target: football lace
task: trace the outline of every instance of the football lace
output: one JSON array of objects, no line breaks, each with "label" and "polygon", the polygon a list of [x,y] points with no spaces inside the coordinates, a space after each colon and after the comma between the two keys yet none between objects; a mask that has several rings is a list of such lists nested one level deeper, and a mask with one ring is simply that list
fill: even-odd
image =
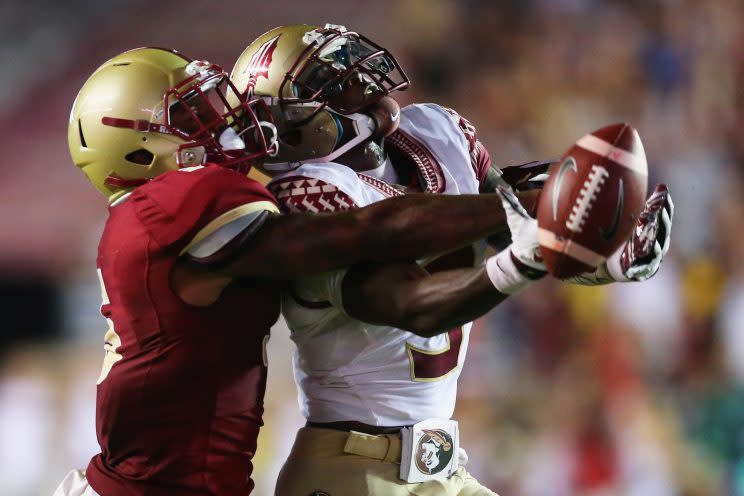
[{"label": "football lace", "polygon": [[606,168],[599,165],[593,165],[591,170],[581,189],[566,223],[566,227],[571,231],[578,233],[582,232],[583,228],[592,206],[598,195],[609,174]]}]

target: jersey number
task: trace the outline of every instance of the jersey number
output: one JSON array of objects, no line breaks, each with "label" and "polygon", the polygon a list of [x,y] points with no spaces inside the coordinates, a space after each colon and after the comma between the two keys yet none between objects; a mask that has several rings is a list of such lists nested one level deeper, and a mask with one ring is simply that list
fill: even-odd
[{"label": "jersey number", "polygon": [[[109,328],[105,336],[105,342],[104,347],[105,353],[101,372],[97,384],[101,384],[105,380],[114,364],[122,359],[122,355],[116,352],[121,345],[121,339],[115,331],[113,322],[107,317]],[[101,270],[97,269],[100,283],[102,298],[102,306],[110,304],[103,278]]]},{"label": "jersey number", "polygon": [[447,332],[448,344],[446,348],[439,350],[426,350],[415,347],[409,343],[406,344],[409,358],[411,373],[411,380],[415,382],[431,382],[441,380],[453,372],[458,366],[459,357],[463,336],[463,329],[460,327]]}]

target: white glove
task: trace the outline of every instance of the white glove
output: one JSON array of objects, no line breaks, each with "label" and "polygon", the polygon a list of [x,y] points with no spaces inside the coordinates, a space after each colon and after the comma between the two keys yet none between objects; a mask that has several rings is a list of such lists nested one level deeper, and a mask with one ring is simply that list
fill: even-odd
[{"label": "white glove", "polygon": [[625,282],[630,281],[643,281],[655,275],[661,265],[663,258],[669,250],[674,207],[671,196],[665,184],[658,184],[648,199],[631,236],[626,243],[607,259],[607,272],[613,280]]},{"label": "white glove", "polygon": [[536,219],[532,218],[521,204],[511,188],[500,184],[497,189],[501,197],[512,239],[511,250],[516,259],[530,269],[544,274],[547,270],[540,253],[540,249],[537,234],[538,227]]},{"label": "white glove", "polygon": [[503,294],[513,294],[524,288],[532,281],[543,277],[547,272],[541,256],[537,236],[537,221],[528,215],[509,185],[501,184],[496,188],[501,197],[511,235],[512,243],[496,255],[489,258],[486,262],[486,270],[489,278],[496,289]]}]

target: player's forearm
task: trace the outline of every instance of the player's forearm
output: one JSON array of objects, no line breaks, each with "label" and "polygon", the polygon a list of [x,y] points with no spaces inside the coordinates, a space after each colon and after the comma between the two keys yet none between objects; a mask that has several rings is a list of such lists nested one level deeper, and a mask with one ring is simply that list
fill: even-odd
[{"label": "player's forearm", "polygon": [[[292,214],[271,219],[226,263],[215,269],[234,276],[259,277],[274,279],[292,279],[303,275],[346,267],[365,260],[411,260],[450,251],[507,228],[506,219],[498,194],[453,196],[422,194],[415,194],[393,198],[361,209],[330,215]],[[534,192],[526,192],[523,199],[527,202],[533,201]]]},{"label": "player's forearm", "polygon": [[507,297],[495,289],[484,268],[458,269],[430,274],[416,265],[395,264],[381,267],[374,264],[363,264],[350,270],[345,277],[343,294],[344,310],[352,317],[372,324],[387,325],[407,330],[422,336],[433,336],[469,322],[482,315]]},{"label": "player's forearm", "polygon": [[411,302],[407,309],[406,319],[409,323],[409,330],[421,336],[432,336],[460,326],[472,321],[481,316],[506,299],[508,295],[498,292],[489,279],[484,267],[477,269],[459,269],[434,274],[410,290]]},{"label": "player's forearm", "polygon": [[[363,221],[375,233],[369,237],[371,244],[367,245],[367,254],[363,259],[379,260],[400,259],[416,259],[451,251],[496,233],[501,233],[508,230],[505,214],[499,194],[466,195],[454,196],[423,194],[414,194],[379,203],[358,211]],[[526,205],[533,205],[539,193],[534,191],[520,194],[519,199]]]}]

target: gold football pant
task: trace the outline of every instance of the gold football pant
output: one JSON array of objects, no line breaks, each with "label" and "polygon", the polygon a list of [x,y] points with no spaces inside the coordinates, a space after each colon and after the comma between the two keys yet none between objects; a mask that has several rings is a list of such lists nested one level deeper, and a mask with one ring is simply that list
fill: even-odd
[{"label": "gold football pant", "polygon": [[419,483],[407,483],[399,478],[401,447],[398,435],[373,435],[322,428],[304,427],[299,430],[292,450],[280,473],[276,488],[276,496],[474,496],[499,496],[481,485],[461,466],[450,478]]}]

